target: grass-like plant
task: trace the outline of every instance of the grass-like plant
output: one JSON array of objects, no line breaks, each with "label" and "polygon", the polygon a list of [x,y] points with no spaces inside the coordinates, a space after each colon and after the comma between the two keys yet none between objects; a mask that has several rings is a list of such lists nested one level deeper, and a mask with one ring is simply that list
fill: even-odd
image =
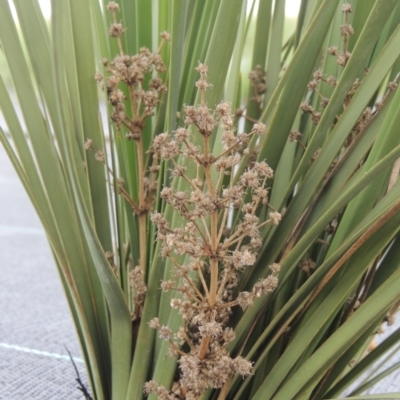
[{"label": "grass-like plant", "polygon": [[[398,182],[400,150],[400,91],[396,90],[400,64],[400,3],[395,0],[302,0],[295,30],[284,44],[285,1],[204,0],[142,1],[52,0],[52,19],[49,28],[36,0],[12,0],[18,18],[14,18],[8,0],[0,0],[0,34],[1,48],[13,85],[9,90],[0,78],[0,105],[7,127],[0,131],[0,138],[46,230],[82,346],[94,400],[185,399],[323,400],[338,398],[357,378],[400,341],[400,329],[375,348],[370,344],[384,322],[392,322],[400,302],[400,186]],[[368,398],[358,395],[392,371],[392,367],[352,389],[351,399]],[[101,98],[108,103],[109,126],[104,128],[99,112]],[[243,62],[245,54],[250,54],[251,62]],[[15,92],[19,102],[10,100]]]}]

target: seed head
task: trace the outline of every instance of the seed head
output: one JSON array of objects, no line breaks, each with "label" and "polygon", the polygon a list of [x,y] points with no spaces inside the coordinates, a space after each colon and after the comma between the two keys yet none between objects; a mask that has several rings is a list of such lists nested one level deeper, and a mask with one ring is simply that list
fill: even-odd
[{"label": "seed head", "polygon": [[352,7],[350,3],[344,3],[342,7],[342,12],[345,13],[351,13],[352,11]]},{"label": "seed head", "polygon": [[261,122],[256,122],[253,127],[253,131],[258,135],[260,135],[266,132],[266,125]]},{"label": "seed head", "polygon": [[389,82],[387,86],[388,86],[389,90],[394,91],[397,89],[398,85],[397,83],[393,81],[394,82]]},{"label": "seed head", "polygon": [[110,27],[109,29],[109,33],[110,37],[117,38],[123,35],[125,31],[125,30],[122,25],[123,24],[117,23],[113,23]]},{"label": "seed head", "polygon": [[271,221],[273,225],[278,225],[281,219],[281,214],[278,212],[270,212],[269,214]]},{"label": "seed head", "polygon": [[301,139],[302,134],[298,131],[291,131],[289,134],[289,140],[290,142],[297,141],[300,137]]},{"label": "seed head", "polygon": [[354,34],[354,30],[351,24],[346,23],[348,24],[345,24],[340,27],[341,35],[347,37],[353,34]]},{"label": "seed head", "polygon": [[161,38],[167,41],[170,41],[171,39],[171,34],[166,31],[163,31],[160,35]]},{"label": "seed head", "polygon": [[120,10],[119,6],[116,2],[112,1],[108,3],[106,7],[107,9],[108,10],[112,12],[114,11],[118,11]]}]

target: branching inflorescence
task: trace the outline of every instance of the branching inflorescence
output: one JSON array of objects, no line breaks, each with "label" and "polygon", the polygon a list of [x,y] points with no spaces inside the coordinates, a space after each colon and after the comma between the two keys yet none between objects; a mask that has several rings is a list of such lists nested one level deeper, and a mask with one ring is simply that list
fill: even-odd
[{"label": "branching inflorescence", "polygon": [[[177,129],[173,135],[162,133],[154,139],[152,150],[160,159],[169,161],[173,167],[171,175],[186,182],[187,190],[178,191],[168,187],[162,189],[160,197],[182,216],[183,224],[179,227],[173,228],[162,213],[155,213],[150,217],[157,227],[157,238],[162,244],[161,249],[162,257],[169,259],[174,267],[175,279],[162,282],[161,287],[164,291],[173,290],[180,295],[171,300],[171,306],[177,310],[183,319],[182,328],[175,334],[167,326],[161,326],[157,317],[150,322],[150,326],[158,329],[160,338],[169,341],[171,356],[178,356],[181,374],[179,393],[189,399],[197,399],[207,388],[220,388],[234,374],[248,375],[252,373],[252,363],[240,357],[231,358],[226,349],[227,344],[234,339],[234,332],[228,325],[231,308],[237,305],[245,309],[251,305],[255,299],[275,289],[278,283],[279,264],[272,264],[270,275],[255,284],[251,291],[235,294],[239,273],[254,264],[261,244],[260,228],[266,224],[278,224],[282,215],[273,210],[266,221],[261,222],[257,216],[260,206],[268,204],[267,181],[273,177],[273,170],[264,162],[255,162],[239,177],[235,177],[234,170],[241,160],[237,150],[239,146],[247,145],[253,135],[261,135],[265,130],[263,123],[256,123],[249,134],[235,134],[233,117],[230,113],[230,104],[221,102],[214,110],[210,110],[205,101],[205,91],[211,86],[207,81],[207,66],[200,64],[197,69],[201,76],[196,85],[200,93],[200,104],[196,106],[185,106],[185,127]],[[177,398],[173,393],[151,381],[146,384],[146,393],[156,393],[161,399]],[[220,155],[212,155],[212,136],[219,126],[222,131],[223,149]],[[236,208],[241,217],[229,236],[226,229],[229,213]],[[197,175],[191,178],[186,174],[189,163],[194,163]],[[201,145],[194,145],[192,135],[201,135]],[[250,200],[244,203],[247,192]]]},{"label": "branching inflorescence", "polygon": [[[330,100],[321,94],[321,86],[328,85],[332,87],[336,87],[338,82],[338,77],[332,76],[326,77],[322,71],[318,69],[312,75],[313,79],[309,82],[307,87],[309,91],[308,95],[309,99],[313,99],[309,94],[314,93],[318,99],[313,106],[309,100],[301,103],[300,110],[304,113],[309,115],[313,125],[318,125],[321,119],[322,115]],[[336,46],[330,46],[327,50],[328,55],[336,57],[337,64],[341,67],[345,67],[352,54],[348,50],[348,41],[350,36],[354,34],[354,30],[349,20],[349,14],[353,12],[351,4],[345,2],[342,6],[342,12],[344,16],[344,24],[340,26],[340,35],[342,39],[342,51]],[[350,146],[363,132],[382,108],[390,92],[394,90],[397,86],[396,80],[388,83],[388,90],[381,100],[376,102],[373,108],[367,107],[360,116],[352,131],[343,147],[342,152],[349,148]],[[343,103],[343,111],[347,108],[357,90],[361,83],[358,77],[353,83],[348,92]],[[296,130],[292,130],[289,135],[289,140],[297,142],[305,151],[306,147],[301,141],[302,134]],[[314,161],[318,156],[320,148],[314,154],[310,161]],[[334,168],[338,161],[337,158],[331,168]]]},{"label": "branching inflorescence", "polygon": [[[101,88],[106,90],[109,104],[112,108],[111,119],[114,123],[118,131],[126,130],[125,138],[135,142],[136,158],[138,177],[138,188],[137,199],[133,198],[126,188],[124,180],[119,177],[117,184],[118,191],[130,205],[134,214],[138,217],[139,225],[140,265],[134,268],[130,274],[130,283],[134,290],[134,297],[135,311],[133,318],[139,317],[146,290],[146,286],[147,222],[154,201],[157,188],[157,176],[159,169],[159,158],[153,157],[151,166],[146,171],[145,151],[142,134],[145,128],[146,119],[153,116],[163,94],[167,91],[167,87],[158,75],[166,70],[164,63],[159,53],[165,42],[170,40],[170,35],[166,32],[161,33],[162,40],[158,51],[153,53],[145,47],[140,48],[140,53],[132,56],[124,54],[121,38],[125,31],[124,27],[117,20],[116,14],[120,6],[115,2],[110,2],[107,6],[113,17],[113,22],[109,29],[109,35],[117,40],[119,54],[110,62],[106,59],[102,61],[109,75],[106,79],[101,73],[97,73],[95,77]],[[96,159],[105,162],[104,152],[96,151]],[[126,109],[125,103],[129,100],[130,109]],[[91,143],[89,139],[85,147],[91,148]]]},{"label": "branching inflorescence", "polygon": [[[172,279],[161,282],[162,291],[173,291],[176,295],[171,302],[171,307],[177,310],[182,318],[182,325],[177,333],[161,325],[158,318],[143,322],[158,330],[160,338],[170,342],[170,356],[179,358],[180,379],[174,392],[151,381],[145,385],[145,392],[155,394],[161,399],[196,399],[209,388],[220,388],[235,374],[246,376],[252,373],[252,363],[239,356],[233,359],[225,348],[234,338],[234,330],[228,325],[232,307],[239,306],[245,310],[259,297],[274,290],[278,284],[279,264],[270,265],[270,275],[255,284],[251,291],[237,292],[240,275],[255,264],[262,241],[260,230],[266,224],[278,225],[282,215],[273,209],[265,221],[256,216],[262,207],[269,207],[267,182],[273,178],[273,172],[266,162],[251,162],[241,176],[235,176],[235,171],[243,155],[249,154],[248,146],[252,137],[262,135],[267,128],[260,122],[256,122],[249,133],[236,133],[230,104],[222,102],[213,110],[209,109],[205,99],[205,92],[212,86],[207,80],[207,65],[199,64],[200,79],[196,83],[200,100],[197,106],[184,106],[184,127],[179,128],[171,134],[167,132],[156,135],[149,150],[152,165],[145,170],[143,139],[146,118],[153,115],[166,86],[156,74],[166,70],[158,51],[154,53],[143,47],[138,55],[131,56],[124,54],[121,39],[124,29],[117,19],[118,4],[112,1],[107,7],[114,17],[108,34],[117,39],[120,54],[111,61],[104,60],[109,76],[105,79],[99,72],[95,78],[106,91],[112,110],[111,118],[118,131],[126,130],[126,139],[135,141],[138,178],[137,200],[130,195],[122,180],[117,181],[118,190],[128,203],[139,220],[140,248],[140,264],[130,272],[130,283],[134,293],[135,310],[133,318],[140,321],[140,311],[146,295],[147,245],[147,224],[157,187],[156,178],[160,161],[171,165],[170,176],[177,185],[162,188],[160,198],[179,214],[182,222],[178,227],[172,226],[164,214],[154,212],[150,218],[157,228],[157,238],[161,243],[161,255],[173,268]],[[220,154],[214,155],[212,150],[216,132],[220,132],[223,145]],[[97,151],[95,155],[98,160],[105,163],[104,151]],[[161,45],[170,38],[170,34],[163,32]],[[85,148],[93,148],[89,139]],[[227,223],[234,216],[235,223]],[[131,109],[126,109],[127,99]],[[257,93],[262,94],[262,87]]]}]

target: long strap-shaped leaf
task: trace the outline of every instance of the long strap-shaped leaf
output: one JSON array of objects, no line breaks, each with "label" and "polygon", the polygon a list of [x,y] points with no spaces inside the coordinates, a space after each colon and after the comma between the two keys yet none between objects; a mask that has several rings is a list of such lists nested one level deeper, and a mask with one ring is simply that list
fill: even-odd
[{"label": "long strap-shaped leaf", "polygon": [[[400,393],[394,393],[388,394],[384,393],[382,394],[375,394],[363,396],[350,397],[346,397],[347,400],[385,400],[383,399],[393,400],[400,399]],[[337,398],[327,399],[329,398],[323,400],[337,400]]]},{"label": "long strap-shaped leaf", "polygon": [[[400,329],[398,329],[394,332],[360,361],[343,376],[343,367],[338,366],[338,370],[342,373],[341,379],[336,381],[326,394],[326,397],[335,397],[341,393],[364,372],[394,346],[400,341]],[[388,253],[382,261],[378,272],[383,271],[385,275],[382,279],[386,280],[389,275],[398,267],[398,261],[400,257],[400,246],[398,245],[399,233],[396,239],[391,246]],[[382,282],[377,282],[378,286]]]},{"label": "long strap-shaped leaf", "polygon": [[[375,232],[374,227],[384,223],[387,224],[379,229],[379,239],[371,238],[366,239],[363,235],[349,248],[326,274],[322,283],[337,268],[344,264],[341,260],[347,260],[352,250],[363,244],[362,248],[351,258],[353,268],[347,270],[343,278],[331,292],[319,297],[313,303],[314,292],[305,305],[307,312],[300,324],[293,333],[291,340],[284,353],[262,385],[264,398],[273,398],[277,395],[271,396],[283,380],[291,376],[294,362],[299,362],[296,368],[302,369],[304,364],[300,357],[307,351],[308,347],[319,341],[325,331],[362,276],[369,265],[369,260],[378,255],[390,241],[397,230],[397,224],[399,220],[400,203],[397,203],[365,231],[366,235],[371,228],[371,234]],[[376,314],[371,314],[370,326],[374,326],[376,322]],[[349,347],[358,336],[349,338],[350,342]],[[388,222],[389,215],[395,219]],[[329,346],[327,342],[320,347]],[[282,389],[287,384],[283,382]]]},{"label": "long strap-shaped leaf", "polygon": [[[309,26],[285,73],[277,86],[260,118],[263,122],[270,121],[270,124],[264,136],[258,159],[262,160],[266,160],[272,169],[276,169],[281,154],[287,140],[287,137],[291,128],[301,101],[304,95],[305,89],[318,57],[331,21],[334,15],[338,2],[337,0],[325,0]],[[239,169],[240,172],[247,166],[248,160],[246,156],[241,163]]]},{"label": "long strap-shaped leaf", "polygon": [[[283,261],[281,268],[282,272],[288,271],[291,268],[295,268],[297,263],[308,247],[310,243],[313,243],[320,233],[331,219],[354,197],[359,193],[360,189],[367,186],[372,176],[376,176],[382,171],[393,163],[400,155],[400,145],[376,164],[374,168],[362,176],[341,194],[331,206],[312,227],[299,241],[296,245]],[[245,312],[235,330],[236,337],[228,346],[229,350],[235,348],[245,336],[253,321],[259,312],[263,309],[266,299],[259,299]],[[298,304],[302,303],[295,294],[285,305],[279,314],[283,313],[296,302]],[[313,280],[317,278],[318,270],[305,285],[314,284]],[[259,342],[261,343],[266,338],[260,337]],[[284,284],[285,279],[283,275],[282,284]],[[273,328],[272,324],[268,330]]]},{"label": "long strap-shaped leaf", "polygon": [[[157,252],[159,249],[157,245],[155,252],[155,257],[150,262],[148,286],[148,290],[143,310],[138,339],[136,344],[134,357],[127,394],[127,400],[134,398],[140,399],[143,394],[143,386],[148,378],[152,355],[154,348],[155,331],[148,326],[148,321],[157,316],[159,305],[159,300],[161,296],[160,283],[164,272],[160,257]],[[181,73],[182,51],[187,14],[187,5],[185,1],[174,1],[173,7],[171,57],[170,65],[172,66],[169,76],[170,89],[168,95],[167,126],[168,131],[175,129],[176,114],[179,95],[179,85]]]},{"label": "long strap-shaped leaf", "polygon": [[[6,1],[1,1],[1,21],[0,34],[3,50],[9,63],[13,67],[11,71],[28,134],[31,141],[28,147],[24,134],[20,134],[17,123],[10,123],[10,127],[18,153],[21,154],[21,162],[31,179],[31,190],[32,196],[37,197],[36,207],[42,210],[39,214],[46,229],[52,247],[65,278],[69,283],[74,304],[70,304],[75,309],[87,339],[83,344],[85,357],[89,365],[94,365],[92,379],[92,384],[101,399],[108,380],[100,378],[106,368],[102,361],[102,346],[108,351],[107,340],[107,332],[100,328],[104,320],[104,302],[102,298],[98,301],[91,296],[98,283],[98,278],[92,275],[89,266],[91,264],[87,257],[87,249],[80,238],[81,234],[76,213],[73,206],[69,201],[69,190],[49,125],[45,123],[37,99],[8,4]],[[13,116],[9,113],[5,117],[9,120]],[[32,18],[36,18],[39,14],[32,13]],[[31,150],[33,155],[25,157]],[[52,79],[54,75],[49,75],[48,79]],[[35,160],[33,166],[31,160]]]},{"label": "long strap-shaped leaf", "polygon": [[[372,318],[388,309],[392,303],[400,298],[398,288],[400,284],[400,269],[374,293],[347,322],[332,335],[321,348],[316,351],[304,364],[300,370],[290,379],[274,397],[274,400],[286,400],[289,398],[295,398],[296,394],[305,389],[317,379],[321,377],[326,370],[327,366],[340,357],[352,343],[347,338],[356,338],[364,332],[369,326]],[[263,387],[257,393],[253,400],[257,400],[266,399],[263,395]]]},{"label": "long strap-shaped leaf", "polygon": [[[374,232],[374,227],[378,227],[387,221],[386,215],[391,208],[393,203],[397,199],[400,188],[398,184],[396,191],[394,191],[382,201],[366,222],[355,231],[335,254],[324,262],[321,266],[284,306],[259,338],[253,347],[247,355],[251,359],[257,356],[257,352],[262,349],[262,353],[259,357],[256,365],[256,369],[260,362],[267,354],[273,344],[291,322],[294,317],[304,305],[305,300],[312,294],[318,285],[330,272],[333,266],[338,265],[344,256],[346,260],[353,250],[355,242],[364,243],[363,232],[370,230],[369,236]],[[266,395],[271,396],[279,383],[292,367],[294,362],[305,351],[312,340],[313,335],[318,334],[317,325],[323,332],[323,326],[330,316],[335,314],[335,308],[331,303],[314,321],[310,328],[312,330],[306,335],[304,335],[299,339],[307,341],[301,345],[293,346],[290,354],[287,349],[278,362],[273,375],[269,379],[269,383]],[[335,296],[342,296],[341,299],[346,299],[349,291],[368,265],[368,262],[360,260],[356,267],[361,269],[353,272],[357,275],[352,279],[348,278],[344,284],[339,285],[336,291],[332,292],[333,299],[333,304],[341,304]],[[388,240],[390,240],[391,230],[387,238],[379,237],[383,240],[381,244],[376,240],[375,246],[379,246],[374,251],[378,253]],[[265,344],[269,336],[270,341],[263,350],[262,348]],[[323,304],[325,300],[321,299],[316,305]],[[271,343],[271,335],[274,335],[274,339]],[[397,227],[391,227],[396,231]],[[341,289],[345,291],[340,294]],[[242,391],[245,384],[242,384]],[[247,319],[246,315],[242,318]],[[289,363],[286,362],[289,357]],[[282,370],[286,368],[285,372]]]},{"label": "long strap-shaped leaf", "polygon": [[[74,148],[72,144],[74,136],[64,131],[64,145],[67,150],[66,155],[65,166],[72,186],[74,202],[79,215],[86,242],[104,292],[110,312],[111,346],[111,399],[123,399],[126,393],[129,377],[131,354],[131,316],[124,295],[105,255],[84,203],[79,182],[76,178],[77,174],[77,167],[70,152]],[[57,49],[55,54],[56,60],[57,89],[60,99],[66,99],[67,92],[64,79],[65,65],[61,64],[59,52],[63,49],[62,32],[68,27],[70,11],[68,2],[61,3],[56,1],[52,3],[54,19],[54,38]],[[63,114],[64,122],[67,122],[68,115]]]},{"label": "long strap-shaped leaf", "polygon": [[[308,204],[332,162],[335,156],[363,110],[367,105],[370,98],[379,86],[382,80],[390,69],[400,53],[398,42],[400,39],[400,26],[390,39],[380,55],[372,66],[370,72],[374,73],[366,76],[354,96],[352,101],[337,123],[324,144],[319,155],[313,164],[304,180],[302,182],[298,192],[288,208],[283,219],[263,250],[261,256],[266,265],[268,265],[275,261],[277,256],[280,252],[285,241],[301,215],[305,210]],[[258,273],[252,280],[256,280],[265,273],[265,269],[259,268]]]}]

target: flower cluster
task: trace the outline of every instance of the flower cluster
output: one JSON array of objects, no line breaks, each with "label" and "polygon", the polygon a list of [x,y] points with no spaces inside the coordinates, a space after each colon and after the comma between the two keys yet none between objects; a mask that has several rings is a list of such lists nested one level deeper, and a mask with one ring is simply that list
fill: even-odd
[{"label": "flower cluster", "polygon": [[[314,125],[318,125],[323,111],[327,106],[329,102],[329,98],[324,97],[321,93],[321,85],[325,84],[335,88],[337,84],[337,78],[333,76],[325,77],[322,71],[318,69],[313,73],[312,78],[307,87],[309,91],[315,94],[319,99],[319,104],[313,106],[307,101],[301,103],[300,108],[301,111],[310,115],[311,120]],[[349,15],[352,11],[352,6],[346,2],[342,7],[342,11],[344,15],[345,21],[340,28],[341,35],[343,39],[343,51],[339,51],[338,46],[332,46],[328,48],[328,54],[336,56],[338,64],[345,66],[351,54],[347,51],[348,37],[355,32],[349,22]],[[353,141],[356,135],[361,133],[368,125],[383,106],[387,95],[385,95],[384,99],[378,102],[374,105],[374,109],[370,108],[366,108],[353,128],[352,132],[345,144],[343,148],[348,148]],[[356,91],[360,85],[360,80],[356,79],[349,90],[343,103],[343,109],[345,109],[351,101]],[[289,141],[295,141],[305,150],[304,144],[300,141],[301,133],[295,130],[290,132]],[[394,82],[388,85],[389,91],[397,84]],[[312,161],[316,159],[319,153],[314,153]]]},{"label": "flower cluster", "polygon": [[[148,171],[144,171],[145,164],[144,155],[145,150],[142,144],[142,134],[148,117],[153,116],[163,94],[167,92],[167,87],[161,78],[157,74],[164,72],[166,68],[159,52],[164,43],[171,39],[170,34],[166,32],[161,33],[161,43],[157,52],[152,52],[145,47],[141,48],[138,54],[132,55],[124,55],[121,38],[125,31],[122,25],[117,22],[116,14],[120,6],[115,2],[110,2],[106,7],[112,14],[114,21],[109,30],[110,36],[117,39],[120,54],[110,62],[106,59],[102,61],[109,75],[106,79],[99,71],[95,77],[101,88],[106,90],[108,101],[112,108],[111,118],[119,131],[124,126],[126,130],[125,137],[129,140],[134,140],[138,143],[136,147],[140,186],[139,193],[144,195],[135,203],[126,191],[122,179],[118,183],[118,191],[130,203],[136,215],[146,214],[150,211],[157,185],[155,176],[159,169],[158,159],[154,159]],[[95,158],[100,160],[101,156],[98,151]],[[126,103],[131,105],[127,111]]]},{"label": "flower cluster", "polygon": [[342,7],[342,11],[344,15],[345,20],[344,24],[340,28],[340,32],[343,39],[343,50],[341,51],[335,46],[331,46],[328,50],[328,54],[335,56],[338,65],[345,67],[347,63],[351,55],[351,54],[348,50],[348,40],[349,36],[353,34],[354,30],[352,26],[349,22],[349,14],[352,13],[352,6],[348,3],[344,3]]},{"label": "flower cluster", "polygon": [[[322,115],[321,110],[325,109],[330,101],[319,92],[319,86],[323,83],[333,87],[337,86],[337,78],[333,76],[324,77],[322,70],[316,70],[313,74],[313,79],[309,82],[308,87],[309,91],[314,93],[318,96],[320,101],[319,103],[320,111],[316,110],[312,105],[307,102],[301,104],[300,109],[305,113],[309,113],[314,126],[318,124]],[[340,28],[341,35],[343,38],[343,49],[341,52],[336,45],[328,48],[328,54],[336,56],[338,65],[345,66],[351,54],[347,51],[348,43],[348,37],[355,32],[348,20],[348,15],[352,12],[352,8],[350,4],[346,3],[342,7],[342,11],[344,14],[345,22]],[[350,99],[355,90],[358,86],[358,82],[355,82],[348,95],[348,99]]]},{"label": "flower cluster", "polygon": [[250,99],[256,101],[256,103],[261,104],[263,100],[263,96],[266,90],[267,90],[266,81],[266,73],[262,70],[260,65],[257,65],[255,70],[251,71],[249,74],[250,85],[251,85],[254,91],[254,96]]},{"label": "flower cluster", "polygon": [[[104,60],[103,62],[110,76],[106,79],[99,73],[96,74],[96,79],[102,88],[106,89],[108,100],[113,109],[111,119],[119,130],[123,126],[127,128],[126,139],[137,140],[140,138],[145,125],[146,118],[153,115],[162,95],[167,91],[167,87],[159,76],[152,77],[155,72],[162,73],[166,70],[163,60],[158,52],[153,53],[145,47],[141,48],[139,54],[132,55],[127,55],[122,52],[122,46],[121,51],[111,62]],[[117,38],[120,44],[120,36],[124,31],[119,28],[120,24],[114,23],[110,29],[115,33],[111,35]],[[128,113],[125,106],[126,96],[121,87],[121,84],[127,87],[132,108]],[[146,77],[151,77],[149,81],[146,90],[144,87],[144,82]],[[161,35],[164,41],[169,39],[169,34],[164,33]]]},{"label": "flower cluster", "polygon": [[311,274],[312,274],[316,267],[316,263],[311,259],[304,259],[299,263],[299,267],[309,278]]},{"label": "flower cluster", "polygon": [[[251,291],[236,293],[239,274],[254,265],[262,242],[260,228],[268,223],[277,225],[282,215],[276,211],[271,211],[267,220],[262,223],[257,215],[261,207],[268,207],[268,197],[267,182],[273,178],[273,171],[264,161],[252,163],[239,177],[233,172],[242,160],[236,149],[241,146],[247,146],[252,136],[264,133],[266,128],[261,122],[256,123],[250,133],[236,134],[234,127],[234,119],[230,112],[230,105],[222,101],[213,111],[206,105],[204,93],[211,86],[207,81],[207,67],[201,63],[197,69],[201,76],[196,85],[200,92],[201,102],[197,106],[185,106],[184,118],[185,126],[176,130],[173,134],[163,133],[154,138],[151,151],[161,159],[168,160],[172,166],[171,176],[185,181],[187,190],[176,190],[170,187],[164,187],[161,192],[161,198],[182,216],[184,221],[180,227],[172,227],[162,213],[152,213],[151,220],[157,227],[157,238],[161,243],[161,255],[171,261],[174,268],[174,279],[162,282],[161,287],[164,291],[174,290],[177,295],[171,302],[171,306],[177,310],[185,322],[177,333],[173,333],[168,327],[162,326],[157,318],[150,321],[150,326],[159,330],[159,338],[171,342],[170,355],[179,357],[180,373],[180,389],[187,399],[196,399],[209,388],[220,388],[234,374],[246,376],[252,373],[252,363],[240,357],[231,358],[225,347],[234,339],[234,332],[228,325],[232,307],[239,306],[245,309],[253,304],[255,299],[275,289],[278,283],[279,264],[270,266],[271,274],[255,284]],[[157,394],[160,399],[173,399],[175,395],[151,381],[146,384],[145,392]],[[216,131],[220,129],[223,148],[221,154],[213,155],[211,137]],[[230,214],[235,214],[237,221],[230,230],[226,229]],[[197,133],[201,139],[195,144],[191,137]],[[191,160],[197,173],[187,170]]]},{"label": "flower cluster", "polygon": [[[146,151],[142,137],[147,119],[154,115],[163,95],[168,90],[160,75],[167,70],[159,53],[163,44],[171,39],[170,34],[166,32],[161,33],[161,41],[158,51],[152,53],[147,47],[142,47],[137,55],[128,55],[124,53],[121,38],[125,31],[123,25],[117,21],[117,14],[120,6],[115,2],[111,2],[106,6],[113,16],[113,22],[109,29],[109,35],[117,40],[119,54],[111,61],[104,59],[103,63],[108,73],[107,78],[98,72],[95,77],[100,87],[106,91],[109,104],[112,108],[111,118],[119,132],[125,130],[125,136],[127,140],[135,140],[135,160],[137,164],[137,193],[133,196],[126,187],[123,179],[114,177],[116,190],[127,202],[138,220],[139,229],[140,265],[132,270],[130,274],[130,281],[133,293],[135,308],[133,319],[137,319],[140,315],[141,307],[144,301],[146,290],[145,286],[147,266],[146,262],[147,246],[146,236],[148,217],[154,201],[157,188],[157,176],[159,169],[159,161],[158,157],[152,157],[152,162],[148,165]],[[96,151],[92,146],[92,142],[89,138],[85,145],[86,149],[94,149],[96,160],[106,163],[105,155],[102,150]]]}]

